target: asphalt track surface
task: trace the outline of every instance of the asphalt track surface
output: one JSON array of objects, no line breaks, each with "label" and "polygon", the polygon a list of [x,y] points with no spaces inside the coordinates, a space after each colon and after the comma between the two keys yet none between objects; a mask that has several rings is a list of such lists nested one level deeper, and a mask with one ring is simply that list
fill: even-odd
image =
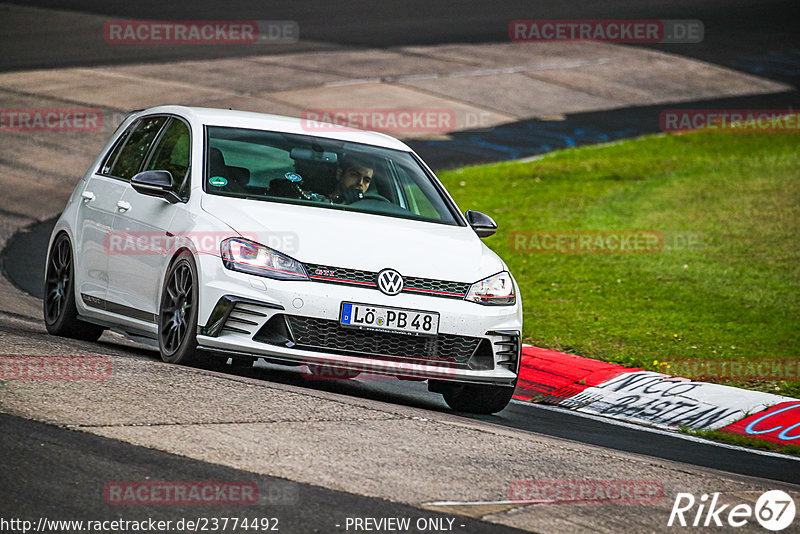
[{"label": "asphalt track surface", "polygon": [[[13,517],[36,522],[42,517],[52,520],[112,521],[123,515],[126,521],[169,520],[207,518],[278,518],[278,530],[284,532],[343,532],[347,517],[412,517],[412,525],[420,518],[449,518],[453,517],[400,504],[254,474],[128,444],[78,431],[73,431],[6,415],[0,415],[0,465],[4,480],[2,494],[4,519],[13,509]],[[258,485],[259,503],[250,505],[144,505],[128,506],[107,503],[104,496],[104,485],[98,485],[98,481],[148,480],[249,482]],[[519,533],[524,531],[459,516],[453,524],[453,532]],[[307,503],[315,503],[311,510]],[[421,532],[413,528],[407,532]]]},{"label": "asphalt track surface", "polygon": [[[195,2],[183,5],[152,1],[104,1],[60,2],[38,0],[23,4],[131,19],[219,19],[296,20],[304,40],[296,49],[315,50],[337,45],[373,47],[456,42],[507,42],[507,22],[519,18],[596,18],[701,19],[706,30],[704,43],[688,45],[651,45],[658,50],[696,58],[797,85],[800,75],[800,39],[797,4],[792,1],[678,1],[665,5],[657,1],[587,3],[555,1],[531,2],[459,2],[456,10],[452,2],[270,2]],[[17,516],[102,519],[119,516],[88,489],[97,480],[136,480],[153,473],[167,479],[246,480],[249,474],[148,449],[3,415],[0,419],[0,468],[6,476],[0,495],[5,509],[13,509]],[[632,428],[615,426],[562,411],[513,404],[498,415],[481,419],[512,427],[587,443],[731,472],[796,483],[800,478],[800,462],[746,452]],[[456,133],[450,142],[410,141],[411,146],[438,168],[467,163],[518,158],[563,147],[657,132],[658,125],[642,121],[653,110],[628,109],[572,115],[557,124],[525,121],[486,131]],[[102,41],[64,31],[50,34],[48,40],[25,30],[0,36],[0,71],[23,69],[210,58],[282,52],[252,47],[136,47],[111,49]],[[415,508],[295,483],[303,503],[315,502],[316,514],[301,506],[280,508],[286,531],[332,531],[330,520],[344,515],[379,516],[404,515],[415,517],[436,515]],[[426,392],[423,384],[389,381],[374,383],[354,381],[307,383],[293,372],[258,368],[236,373],[433,410],[447,410],[440,398]],[[3,272],[19,287],[40,295],[40,272],[51,220],[13,238],[3,255]],[[783,108],[800,104],[797,91],[763,97],[696,102],[682,107]],[[474,522],[465,532],[513,532],[501,526]],[[210,515],[193,506],[185,515]],[[160,510],[141,510],[142,515],[157,517]],[[276,514],[274,507],[266,507],[262,514]],[[175,507],[170,507],[169,518],[175,518]]]},{"label": "asphalt track surface", "polygon": [[[464,416],[504,426],[593,445],[745,475],[793,483],[800,481],[800,460],[788,460],[783,457],[757,455],[742,449],[728,449],[709,442],[690,441],[674,435],[656,434],[634,426],[613,426],[597,418],[587,418],[562,408],[543,408],[536,405],[514,401],[500,413],[490,416]],[[397,380],[334,380],[311,383],[293,371],[285,371],[280,366],[266,365],[264,367],[235,373],[253,377],[268,377],[273,380],[359,397],[438,411],[449,411],[441,397],[428,392],[426,383]]]}]

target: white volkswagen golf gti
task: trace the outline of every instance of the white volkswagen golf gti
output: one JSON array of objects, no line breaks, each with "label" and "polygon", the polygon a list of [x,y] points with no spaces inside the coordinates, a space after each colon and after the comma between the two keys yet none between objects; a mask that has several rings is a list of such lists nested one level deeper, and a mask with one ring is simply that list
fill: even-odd
[{"label": "white volkswagen golf gti", "polygon": [[490,217],[472,210],[463,214],[427,165],[405,144],[389,136],[285,117],[225,110],[164,106],[130,113],[74,190],[53,231],[48,250],[45,277],[44,319],[51,334],[95,341],[106,328],[158,345],[163,361],[184,364],[214,355],[248,366],[257,359],[289,365],[303,365],[320,377],[333,368],[351,378],[362,372],[424,381],[456,411],[494,414],[511,400],[520,366],[522,318],[519,288],[504,262],[478,239],[492,235],[498,227]]}]

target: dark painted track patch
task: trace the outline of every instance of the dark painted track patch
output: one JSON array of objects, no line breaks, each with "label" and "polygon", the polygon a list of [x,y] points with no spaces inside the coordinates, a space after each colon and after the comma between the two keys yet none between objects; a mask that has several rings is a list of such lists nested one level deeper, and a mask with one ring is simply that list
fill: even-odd
[{"label": "dark painted track patch", "polygon": [[[3,474],[3,482],[0,486],[3,519],[18,518],[37,522],[42,517],[52,520],[170,520],[207,518],[278,518],[278,532],[297,533],[322,532],[345,532],[346,517],[377,518],[392,517],[409,518],[412,527],[419,518],[453,519],[453,532],[519,533],[524,531],[459,516],[446,515],[391,502],[344,493],[202,462],[85,433],[61,428],[6,415],[0,415],[0,470]],[[111,505],[104,500],[104,487],[107,482],[161,481],[178,482],[202,481],[255,483],[259,489],[259,503],[250,505]],[[213,528],[210,532],[254,532],[253,528],[231,530],[231,524],[227,530]],[[421,532],[414,527],[405,532]],[[61,528],[60,532],[75,531]]]}]

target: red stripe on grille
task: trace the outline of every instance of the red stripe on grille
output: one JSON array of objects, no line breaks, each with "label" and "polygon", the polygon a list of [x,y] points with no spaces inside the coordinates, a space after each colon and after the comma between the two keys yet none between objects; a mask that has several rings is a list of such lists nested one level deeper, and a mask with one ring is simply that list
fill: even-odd
[{"label": "red stripe on grille", "polygon": [[440,291],[430,290],[418,289],[406,287],[405,290],[412,291],[427,293],[433,293],[445,295],[449,295],[462,297],[465,295],[461,293],[456,293]]},{"label": "red stripe on grille", "polygon": [[309,275],[310,278],[315,279],[328,280],[347,283],[354,284],[366,285],[376,287],[375,283],[357,281],[353,280],[342,279],[329,277],[317,276]]}]

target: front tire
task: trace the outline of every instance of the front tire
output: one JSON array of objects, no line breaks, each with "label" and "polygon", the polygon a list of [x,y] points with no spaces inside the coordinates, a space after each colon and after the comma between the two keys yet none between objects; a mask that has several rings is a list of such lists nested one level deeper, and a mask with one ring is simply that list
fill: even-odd
[{"label": "front tire", "polygon": [[173,262],[167,273],[162,293],[158,324],[158,340],[161,357],[164,362],[186,365],[198,362],[197,347],[197,321],[199,294],[197,269],[191,252],[183,251]]},{"label": "front tire", "polygon": [[501,386],[458,384],[444,388],[442,394],[445,401],[453,411],[487,415],[502,411],[509,403],[516,388],[512,386]]},{"label": "front tire", "polygon": [[75,301],[74,278],[74,266],[72,248],[69,237],[61,232],[53,243],[47,260],[45,272],[45,286],[43,302],[43,314],[47,331],[53,335],[88,341],[97,341],[102,334],[104,328],[78,319],[78,314]]}]

